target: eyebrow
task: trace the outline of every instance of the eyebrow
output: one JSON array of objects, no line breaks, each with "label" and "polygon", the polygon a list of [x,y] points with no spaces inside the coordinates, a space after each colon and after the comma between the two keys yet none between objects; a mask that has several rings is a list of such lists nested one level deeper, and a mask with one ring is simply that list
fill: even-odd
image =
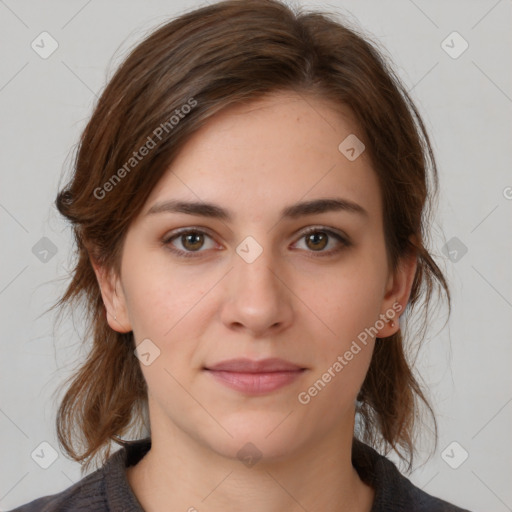
[{"label": "eyebrow", "polygon": [[[369,216],[368,212],[360,205],[347,199],[339,198],[322,198],[298,203],[284,207],[280,213],[280,218],[296,219],[302,216],[325,213],[335,211],[344,211],[350,213],[358,214],[365,217]],[[146,216],[164,213],[181,213],[223,220],[224,221],[232,221],[234,216],[231,212],[218,205],[206,202],[190,202],[178,200],[169,200],[156,203],[147,211]]]}]

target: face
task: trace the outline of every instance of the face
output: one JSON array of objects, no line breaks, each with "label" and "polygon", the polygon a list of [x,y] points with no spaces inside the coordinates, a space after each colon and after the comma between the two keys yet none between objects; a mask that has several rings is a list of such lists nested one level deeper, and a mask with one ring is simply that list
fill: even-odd
[{"label": "face", "polygon": [[[247,105],[230,108],[216,115],[191,138],[155,189],[126,234],[120,275],[108,279],[96,268],[111,327],[121,333],[133,330],[136,346],[144,340],[147,364],[140,364],[148,386],[152,436],[178,431],[217,453],[234,458],[242,446],[251,441],[267,458],[278,457],[348,431],[352,437],[355,400],[369,366],[375,337],[388,337],[399,329],[397,309],[407,302],[415,266],[411,264],[395,276],[390,275],[386,258],[381,198],[377,178],[366,152],[351,161],[337,147],[351,133],[363,140],[350,111],[311,97],[279,92]],[[205,370],[232,358],[262,359],[279,358],[298,366],[303,371],[251,376]],[[202,212],[160,206],[167,201],[210,203],[217,206]],[[335,200],[348,207],[297,208],[282,215],[291,206],[324,199]],[[382,314],[394,315],[395,328],[382,321]]]}]

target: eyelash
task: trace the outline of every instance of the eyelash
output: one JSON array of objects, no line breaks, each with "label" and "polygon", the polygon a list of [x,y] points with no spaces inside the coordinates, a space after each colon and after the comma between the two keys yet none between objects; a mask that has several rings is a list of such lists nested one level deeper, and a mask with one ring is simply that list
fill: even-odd
[{"label": "eyelash", "polygon": [[[327,234],[329,237],[333,237],[341,243],[341,247],[327,251],[306,251],[309,253],[314,253],[309,257],[327,257],[338,253],[344,249],[353,246],[349,239],[327,228],[319,227],[312,227],[301,233],[299,240],[310,234],[320,232]],[[200,257],[200,253],[205,252],[200,250],[196,251],[184,251],[175,248],[170,245],[172,241],[180,236],[187,234],[202,234],[212,238],[208,233],[200,229],[192,228],[184,228],[184,229],[173,232],[165,236],[162,240],[162,244],[169,250],[180,257],[190,258],[191,257]]]}]

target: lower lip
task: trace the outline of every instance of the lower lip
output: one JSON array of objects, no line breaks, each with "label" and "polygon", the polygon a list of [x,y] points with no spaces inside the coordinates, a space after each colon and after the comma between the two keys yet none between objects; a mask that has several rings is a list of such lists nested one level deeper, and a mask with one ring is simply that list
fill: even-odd
[{"label": "lower lip", "polygon": [[232,389],[249,394],[256,395],[264,394],[281,388],[295,381],[305,370],[259,373],[242,373],[226,371],[221,371],[207,370],[211,375],[221,383]]}]

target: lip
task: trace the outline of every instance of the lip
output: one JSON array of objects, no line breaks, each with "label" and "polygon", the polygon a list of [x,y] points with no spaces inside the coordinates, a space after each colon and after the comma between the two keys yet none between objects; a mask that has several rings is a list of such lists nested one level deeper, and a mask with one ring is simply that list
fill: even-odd
[{"label": "lip", "polygon": [[244,358],[240,358],[222,362],[203,369],[206,371],[220,383],[230,388],[249,395],[262,395],[276,390],[290,384],[302,375],[307,369],[285,360],[276,358],[262,360],[256,361]]},{"label": "lip", "polygon": [[260,360],[253,360],[246,358],[237,358],[224,361],[211,366],[206,367],[207,370],[246,373],[263,373],[278,372],[297,371],[305,368],[285,360],[278,358],[271,358]]}]

